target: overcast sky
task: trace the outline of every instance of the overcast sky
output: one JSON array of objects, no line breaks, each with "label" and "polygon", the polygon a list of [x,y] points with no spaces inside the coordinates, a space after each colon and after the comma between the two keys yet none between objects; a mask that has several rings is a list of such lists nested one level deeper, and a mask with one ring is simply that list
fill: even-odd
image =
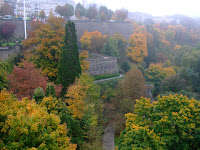
[{"label": "overcast sky", "polygon": [[[104,4],[109,8],[113,10],[119,9],[121,8],[125,8],[129,10],[134,12],[136,11],[148,13],[152,14],[154,16],[171,15],[176,14],[180,14],[192,16],[200,16],[200,0],[85,0],[85,2],[90,3],[97,3]],[[82,4],[82,0],[75,0],[76,3],[81,2]]]}]

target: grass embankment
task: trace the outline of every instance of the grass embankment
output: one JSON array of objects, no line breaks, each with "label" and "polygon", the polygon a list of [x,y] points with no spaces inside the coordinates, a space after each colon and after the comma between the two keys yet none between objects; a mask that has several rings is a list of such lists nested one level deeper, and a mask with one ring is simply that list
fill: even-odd
[{"label": "grass embankment", "polygon": [[2,43],[2,46],[13,46],[17,43],[11,42],[7,42],[9,43]]}]

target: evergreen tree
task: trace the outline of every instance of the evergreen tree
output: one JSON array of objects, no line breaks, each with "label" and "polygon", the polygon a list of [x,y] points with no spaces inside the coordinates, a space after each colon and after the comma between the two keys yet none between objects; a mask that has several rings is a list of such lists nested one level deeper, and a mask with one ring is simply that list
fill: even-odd
[{"label": "evergreen tree", "polygon": [[48,83],[47,86],[45,93],[45,96],[48,97],[56,97],[56,94],[54,85],[52,83]]},{"label": "evergreen tree", "polygon": [[61,94],[63,97],[66,92],[67,87],[74,82],[76,77],[78,77],[81,72],[81,68],[79,59],[79,55],[77,43],[77,39],[76,34],[75,25],[73,22],[69,21],[68,22],[65,27],[65,33],[64,44],[61,55],[61,59],[59,64],[59,68],[58,79],[59,83],[62,84],[63,88]]}]

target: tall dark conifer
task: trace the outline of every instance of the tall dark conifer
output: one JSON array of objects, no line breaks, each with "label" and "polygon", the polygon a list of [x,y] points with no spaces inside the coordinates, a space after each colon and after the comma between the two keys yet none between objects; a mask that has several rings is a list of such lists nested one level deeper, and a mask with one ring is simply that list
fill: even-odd
[{"label": "tall dark conifer", "polygon": [[79,59],[79,55],[77,43],[77,39],[75,25],[73,22],[69,21],[68,22],[65,27],[65,32],[64,45],[61,54],[61,59],[59,65],[59,69],[58,80],[61,85],[62,83],[63,88],[61,94],[61,96],[64,96],[65,93],[70,84],[72,84],[75,80],[76,76],[77,78],[81,72],[81,68]]}]

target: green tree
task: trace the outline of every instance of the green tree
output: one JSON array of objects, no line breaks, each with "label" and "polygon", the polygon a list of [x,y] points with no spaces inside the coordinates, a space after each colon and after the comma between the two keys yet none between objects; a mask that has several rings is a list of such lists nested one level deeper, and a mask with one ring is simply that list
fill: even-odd
[{"label": "green tree", "polygon": [[65,32],[64,45],[62,49],[61,58],[59,65],[59,69],[58,78],[59,83],[63,86],[62,93],[62,95],[63,97],[66,92],[67,87],[75,81],[75,78],[77,78],[81,72],[81,68],[79,58],[79,53],[77,43],[76,31],[74,22],[69,21],[68,22],[65,27]]},{"label": "green tree", "polygon": [[121,64],[121,68],[125,73],[129,71],[131,68],[127,61],[126,61]]},{"label": "green tree", "polygon": [[185,80],[181,78],[180,77],[178,73],[177,75],[175,75],[168,77],[161,82],[160,88],[162,93],[167,92],[172,92],[177,93],[182,90],[187,90],[187,87],[186,80]]},{"label": "green tree", "polygon": [[87,10],[86,14],[86,18],[87,16],[90,20],[94,19],[96,19],[94,18],[98,15],[98,11],[96,7],[96,4],[92,4],[92,6],[91,4]]},{"label": "green tree", "polygon": [[117,40],[115,38],[111,37],[109,37],[105,43],[104,46],[103,51],[102,49],[103,54],[115,57],[119,57],[119,53]]},{"label": "green tree", "polygon": [[48,97],[56,97],[56,93],[54,85],[52,83],[48,83],[47,86],[45,93],[45,96]]},{"label": "green tree", "polygon": [[85,16],[86,10],[83,6],[83,5],[80,4],[82,3],[78,3],[76,6],[75,11],[75,16],[80,19],[82,16]]},{"label": "green tree", "polygon": [[113,39],[114,37],[117,41],[118,48],[119,52],[119,57],[120,55],[119,61],[120,63],[125,61],[126,59],[126,53],[127,43],[128,43],[126,39],[121,35],[119,33],[115,33],[113,36]]},{"label": "green tree", "polygon": [[8,86],[8,80],[6,74],[10,74],[12,72],[13,68],[13,67],[9,62],[5,61],[6,62],[0,61],[0,90],[4,89],[2,88],[7,88]]},{"label": "green tree", "polygon": [[199,120],[200,114],[200,102],[193,99],[189,99],[185,96],[179,95],[170,95],[168,96],[158,97],[158,101],[151,103],[150,99],[142,98],[136,102],[134,114],[126,114],[126,126],[125,130],[121,134],[119,140],[119,150],[136,149],[156,149],[154,150],[163,149],[175,149],[179,150],[184,149],[188,150],[191,149],[199,149],[200,131],[200,124]]}]

